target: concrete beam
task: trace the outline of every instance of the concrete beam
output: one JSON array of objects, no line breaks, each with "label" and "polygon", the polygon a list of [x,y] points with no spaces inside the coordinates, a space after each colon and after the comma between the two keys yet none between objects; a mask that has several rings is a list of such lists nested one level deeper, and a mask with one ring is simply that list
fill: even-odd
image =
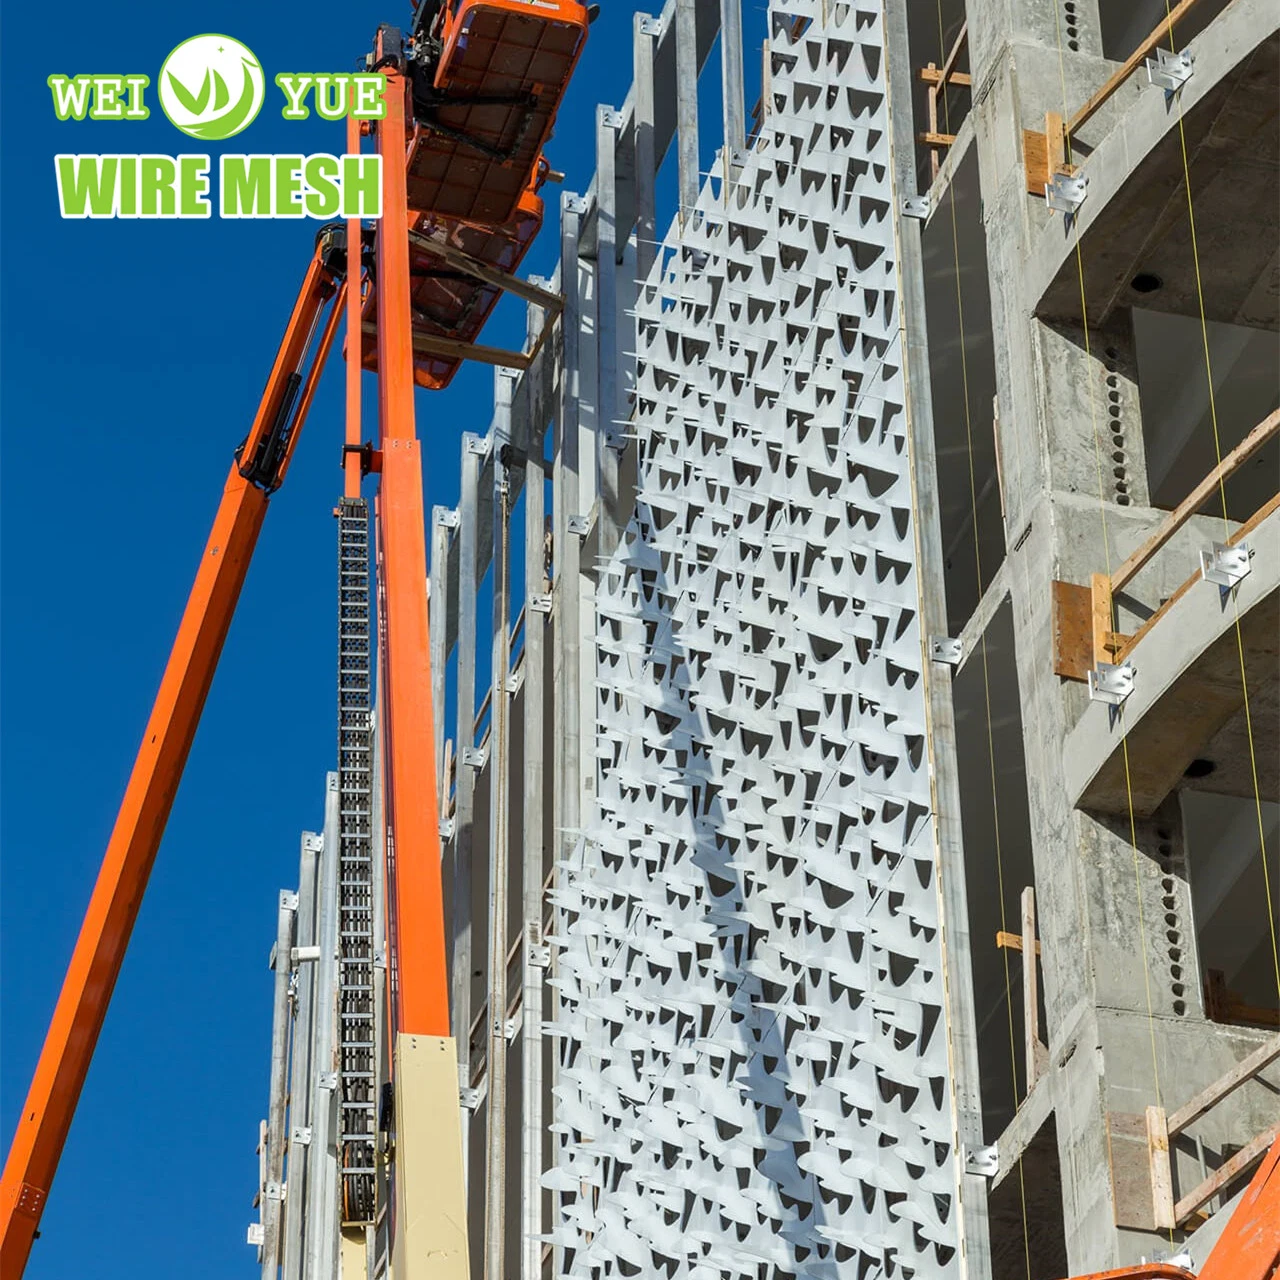
[{"label": "concrete beam", "polygon": [[[1194,73],[1171,101],[1139,71],[1122,92],[1104,137],[1077,162],[1088,181],[1088,196],[1073,219],[1049,218],[1033,244],[1026,274],[1027,300],[1036,314],[1079,317],[1081,289],[1076,252],[1078,238],[1091,324],[1104,321],[1115,308],[1135,303],[1181,314],[1199,314],[1183,168],[1182,131],[1186,136],[1202,268],[1213,272],[1204,282],[1207,318],[1274,329],[1277,323],[1274,287],[1255,289],[1262,277],[1276,278],[1275,245],[1280,228],[1274,109],[1280,78],[1277,54],[1280,11],[1266,0],[1235,0],[1187,47],[1195,56]],[[1128,286],[1137,270],[1152,271],[1165,282],[1160,292],[1136,296]]]}]

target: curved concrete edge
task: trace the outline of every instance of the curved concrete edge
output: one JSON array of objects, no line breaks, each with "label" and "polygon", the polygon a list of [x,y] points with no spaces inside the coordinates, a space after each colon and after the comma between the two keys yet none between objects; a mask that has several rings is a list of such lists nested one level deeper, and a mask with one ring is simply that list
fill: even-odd
[{"label": "curved concrete edge", "polygon": [[[1248,614],[1280,592],[1280,510],[1266,518],[1244,539],[1253,551],[1250,573],[1235,587],[1235,603],[1216,585],[1203,581],[1195,583],[1137,644],[1129,658],[1136,669],[1135,687],[1117,716],[1109,705],[1091,701],[1066,739],[1064,764],[1068,793],[1075,805],[1107,811],[1127,810],[1127,793],[1122,804],[1115,804],[1114,785],[1103,777],[1105,771],[1115,772],[1125,737],[1130,741],[1128,784],[1133,786],[1135,812],[1149,813],[1170,790],[1161,780],[1170,774],[1175,784],[1185,767],[1173,753],[1172,734],[1193,735],[1198,728],[1221,727],[1213,722],[1220,711],[1211,698],[1194,699],[1194,714],[1178,717],[1170,705],[1160,705],[1180,679],[1219,641],[1234,631],[1237,615],[1243,626]],[[1231,714],[1230,700],[1241,700],[1238,674],[1233,687],[1222,688],[1223,720]],[[1138,768],[1139,746],[1145,754],[1165,752],[1149,762],[1153,776],[1149,788]],[[1173,713],[1177,723],[1164,724]],[[1159,733],[1154,727],[1161,716]]]},{"label": "curved concrete edge", "polygon": [[[1194,56],[1194,72],[1173,100],[1151,85],[1116,119],[1115,124],[1081,166],[1081,171],[1088,179],[1088,192],[1073,224],[1066,218],[1054,217],[1044,226],[1031,253],[1026,278],[1029,282],[1031,313],[1038,313],[1042,300],[1075,250],[1077,231],[1084,242],[1092,226],[1141,163],[1169,133],[1178,129],[1180,114],[1187,115],[1218,86],[1222,79],[1280,28],[1280,7],[1271,0],[1235,0],[1186,47]],[[1132,76],[1144,76],[1140,68]]]}]

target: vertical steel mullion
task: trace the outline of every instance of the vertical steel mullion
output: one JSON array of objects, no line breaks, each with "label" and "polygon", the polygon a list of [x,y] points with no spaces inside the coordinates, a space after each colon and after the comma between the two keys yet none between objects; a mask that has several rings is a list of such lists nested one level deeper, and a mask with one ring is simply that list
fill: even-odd
[{"label": "vertical steel mullion", "polygon": [[[475,780],[478,766],[474,763],[476,698],[478,488],[485,443],[473,433],[465,433],[462,442],[462,466],[458,540],[458,652],[456,672],[455,787],[452,935],[451,1022],[458,1055],[460,1089],[469,1089],[471,1081],[470,1032],[472,1016],[472,866],[474,835]],[[469,1157],[469,1111],[463,1110],[463,1164]]]},{"label": "vertical steel mullion", "polygon": [[637,251],[637,277],[642,283],[647,277],[655,259],[657,234],[655,198],[656,168],[654,132],[654,97],[653,66],[658,20],[649,15],[637,13],[634,17],[633,49],[634,81],[635,195]]},{"label": "vertical steel mullion", "polygon": [[[311,1122],[311,1072],[315,991],[315,964],[301,962],[297,967],[288,1114],[289,1138],[286,1174],[288,1192],[285,1203],[285,1224],[282,1254],[284,1280],[303,1280],[303,1248],[309,1145],[304,1135]],[[301,839],[296,943],[299,948],[315,946],[316,942],[317,884],[320,837],[305,832]]]},{"label": "vertical steel mullion", "polygon": [[745,122],[741,0],[720,0],[722,89],[726,183],[745,148]]},{"label": "vertical steel mullion", "polygon": [[696,9],[696,0],[676,0],[676,104],[678,164],[679,213],[681,225],[691,216],[696,205],[700,182],[699,157],[697,83],[698,79]]},{"label": "vertical steel mullion", "polygon": [[605,559],[616,545],[620,525],[619,454],[626,440],[618,425],[617,366],[617,214],[616,147],[621,118],[611,107],[597,107],[596,149],[597,159],[597,240],[596,307],[597,383],[596,459],[598,506],[596,554]]},{"label": "vertical steel mullion", "polygon": [[435,506],[432,512],[432,529],[430,551],[430,567],[429,630],[432,671],[435,755],[440,812],[443,820],[447,801],[444,752],[446,701],[448,590],[448,569],[452,514],[447,507]]},{"label": "vertical steel mullion", "polygon": [[[554,720],[553,861],[562,860],[572,848],[580,824],[579,754],[580,712],[579,680],[580,540],[568,527],[570,518],[578,514],[579,490],[579,419],[581,306],[579,292],[578,241],[584,201],[567,192],[562,197],[561,242],[561,291],[564,301],[561,319],[563,353],[555,427],[553,486],[554,645]],[[555,1244],[553,1275],[563,1273],[563,1245]],[[553,1056],[551,1088],[555,1086],[560,1048]]]},{"label": "vertical steel mullion", "polygon": [[543,807],[544,765],[544,647],[546,614],[533,607],[533,600],[545,592],[543,427],[534,424],[525,480],[525,592],[523,766],[523,896],[524,952],[522,959],[522,1009],[521,1280],[542,1280],[542,1177],[543,1125],[542,1067],[543,973],[541,949],[543,945],[544,812]]},{"label": "vertical steel mullion", "polygon": [[316,962],[316,1009],[311,1070],[312,1115],[306,1232],[306,1258],[302,1269],[306,1280],[337,1280],[339,1223],[337,1142],[335,1133],[338,1097],[335,1024],[337,996],[339,837],[339,789],[337,772],[326,775],[325,823],[321,848],[317,920],[319,956]]},{"label": "vertical steel mullion", "polygon": [[504,1280],[506,1232],[506,1106],[507,1100],[506,973],[509,848],[509,708],[508,695],[510,632],[509,532],[510,477],[508,459],[511,425],[512,376],[504,370],[495,374],[495,412],[492,431],[493,484],[492,544],[493,586],[493,616],[489,777],[489,875],[487,949],[488,1001],[487,1052],[487,1096],[485,1133],[484,1280]]},{"label": "vertical steel mullion", "polygon": [[280,1263],[282,1239],[282,1192],[283,1188],[287,1097],[286,1092],[289,1040],[289,991],[292,963],[291,959],[298,899],[296,894],[282,890],[279,894],[276,944],[272,956],[274,975],[272,1034],[266,1161],[267,1186],[264,1190],[262,1270],[263,1280],[276,1280]]}]

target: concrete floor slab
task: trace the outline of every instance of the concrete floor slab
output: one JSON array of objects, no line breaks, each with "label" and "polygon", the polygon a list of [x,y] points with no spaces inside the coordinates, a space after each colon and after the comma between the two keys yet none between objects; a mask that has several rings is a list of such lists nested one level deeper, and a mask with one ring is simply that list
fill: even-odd
[{"label": "concrete floor slab", "polygon": [[[1068,737],[1064,758],[1069,793],[1078,807],[1109,813],[1127,813],[1130,792],[1135,814],[1149,816],[1182,777],[1186,769],[1233,720],[1244,705],[1244,683],[1241,678],[1241,645],[1249,683],[1249,696],[1266,702],[1280,662],[1280,512],[1273,512],[1247,539],[1253,550],[1251,571],[1234,590],[1234,599],[1212,583],[1198,582],[1171,606],[1168,612],[1137,644],[1130,657],[1137,671],[1134,690],[1119,712],[1101,702],[1091,702]],[[1274,739],[1274,725],[1255,725],[1254,741]],[[1219,771],[1250,773],[1248,755]]]}]

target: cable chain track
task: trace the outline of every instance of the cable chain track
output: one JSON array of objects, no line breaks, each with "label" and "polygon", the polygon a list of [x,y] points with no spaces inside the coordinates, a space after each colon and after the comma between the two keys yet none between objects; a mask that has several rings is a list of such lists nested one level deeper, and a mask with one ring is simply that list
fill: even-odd
[{"label": "cable chain track", "polygon": [[339,1132],[343,1186],[342,1212],[345,1223],[372,1222],[375,1208],[376,1079],[374,987],[372,792],[372,679],[370,605],[369,514],[365,500],[343,498],[339,510],[339,650],[338,673],[340,831],[339,904],[339,1061],[341,1096]]}]

